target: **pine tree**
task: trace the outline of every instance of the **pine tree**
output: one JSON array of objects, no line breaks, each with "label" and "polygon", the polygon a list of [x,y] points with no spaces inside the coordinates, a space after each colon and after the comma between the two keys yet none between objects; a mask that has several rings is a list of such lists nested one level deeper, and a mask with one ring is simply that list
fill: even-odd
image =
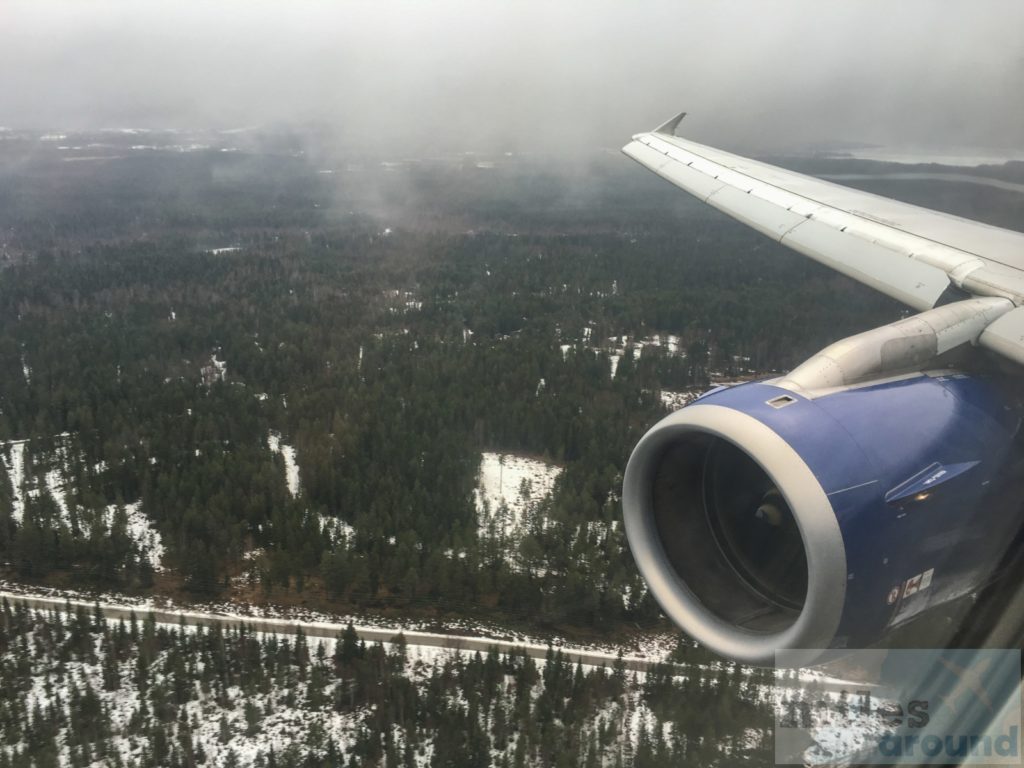
[{"label": "pine tree", "polygon": [[222,714],[219,723],[219,740],[221,744],[226,744],[230,742],[232,738],[232,729],[226,715]]}]

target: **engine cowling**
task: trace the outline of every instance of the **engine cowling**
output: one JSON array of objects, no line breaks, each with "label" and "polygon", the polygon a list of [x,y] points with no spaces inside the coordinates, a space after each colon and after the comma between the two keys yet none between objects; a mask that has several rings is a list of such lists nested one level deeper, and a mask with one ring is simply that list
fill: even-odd
[{"label": "engine cowling", "polygon": [[919,614],[971,594],[990,579],[1022,523],[1020,417],[1012,396],[994,379],[945,371],[914,374],[813,394],[760,381],[713,391],[658,423],[638,443],[627,466],[623,487],[624,525],[635,560],[652,593],[670,619],[704,645],[722,655],[747,663],[772,664],[778,650],[868,647]]}]

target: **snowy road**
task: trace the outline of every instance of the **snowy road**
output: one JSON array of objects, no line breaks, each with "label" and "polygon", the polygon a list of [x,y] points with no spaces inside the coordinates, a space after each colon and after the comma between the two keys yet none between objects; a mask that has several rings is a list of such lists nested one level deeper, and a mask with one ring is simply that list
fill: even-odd
[{"label": "snowy road", "polygon": [[[107,619],[129,619],[133,611],[139,619],[152,612],[157,623],[177,625],[210,625],[214,623],[232,627],[242,624],[259,632],[282,634],[296,634],[300,627],[306,636],[335,639],[347,625],[342,623],[291,621],[287,620],[222,613],[208,613],[140,608],[136,609],[130,606],[100,603],[100,608]],[[545,659],[548,646],[491,638],[444,634],[394,628],[356,627],[356,631],[360,638],[370,642],[390,642],[401,632],[408,645],[485,653],[495,647],[499,652],[524,651],[533,658]],[[91,612],[97,604],[87,601],[27,595],[0,590],[0,599],[5,599],[13,604],[21,602],[31,609],[52,610],[73,610],[80,606]],[[571,661],[590,666],[612,666],[618,656],[611,653],[561,646],[555,646]],[[638,656],[623,656],[623,664],[627,670],[644,672],[649,670],[657,661]]]},{"label": "snowy road", "polygon": [[[278,634],[296,634],[300,628],[307,637],[336,639],[348,623],[301,621],[229,613],[180,611],[106,603],[98,604],[106,619],[130,619],[133,611],[138,619],[152,613],[157,623],[168,625],[207,626],[216,623],[228,628],[243,625],[258,632]],[[402,633],[408,646],[486,653],[493,647],[502,653],[513,651],[522,652],[535,659],[544,660],[548,651],[548,645],[507,640],[498,638],[436,633],[396,628],[364,627],[356,625],[355,630],[360,639],[370,642],[392,642],[398,634]],[[50,597],[0,590],[0,599],[5,599],[12,604],[21,603],[32,610],[75,610],[80,606],[91,612],[98,603],[60,597]],[[570,662],[595,667],[612,667],[618,654],[596,650],[562,645],[554,645]],[[834,692],[851,691],[864,686],[852,681],[840,680],[820,675],[817,682],[821,690]],[[627,671],[648,672],[659,660],[636,655],[622,655],[623,666]],[[776,680],[776,686],[785,688],[795,684],[781,677]],[[685,667],[679,666],[676,674],[684,674]]]}]

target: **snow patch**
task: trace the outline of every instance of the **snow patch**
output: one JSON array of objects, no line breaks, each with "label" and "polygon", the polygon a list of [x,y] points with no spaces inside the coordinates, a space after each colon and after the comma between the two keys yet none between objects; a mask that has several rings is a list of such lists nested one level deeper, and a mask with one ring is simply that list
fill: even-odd
[{"label": "snow patch", "polygon": [[209,363],[201,367],[201,375],[203,384],[209,386],[216,382],[224,382],[226,378],[226,371],[227,365],[226,361],[218,360],[216,352],[211,355]]},{"label": "snow patch", "polygon": [[493,525],[496,532],[506,536],[516,537],[523,526],[525,514],[530,505],[549,496],[562,469],[538,460],[512,454],[486,452],[482,454],[478,478],[478,486],[473,493],[478,515],[478,525],[482,534]]},{"label": "snow patch", "polygon": [[610,367],[610,376],[613,380],[616,374],[619,363],[621,359],[622,355],[618,353],[614,353],[609,355]]},{"label": "snow patch", "polygon": [[[123,505],[126,515],[128,536],[147,554],[154,571],[164,571],[162,564],[165,550],[160,533],[155,527],[151,519],[142,512],[140,500],[132,503]],[[117,510],[117,505],[108,505],[105,510],[104,523],[112,528]]]},{"label": "snow patch", "polygon": [[284,457],[285,466],[286,482],[290,493],[293,497],[297,497],[299,493],[300,483],[299,468],[296,461],[296,452],[294,447],[282,443],[280,433],[273,431],[269,431],[267,439],[268,446],[272,453],[280,454]]},{"label": "snow patch", "polygon": [[[12,519],[19,524],[23,522],[26,497],[36,498],[45,491],[53,498],[64,524],[71,527],[75,503],[69,498],[67,476],[69,470],[68,449],[67,444],[59,445],[53,454],[33,457],[33,465],[47,468],[41,482],[34,478],[26,478],[25,468],[28,439],[0,444],[0,456],[13,490],[12,505]],[[127,534],[143,553],[147,553],[154,570],[162,570],[161,562],[164,554],[164,548],[160,535],[149,518],[142,511],[141,502],[137,501],[124,506],[127,517]],[[101,511],[103,524],[109,528],[113,523],[117,505],[109,505]],[[98,473],[106,470],[106,463],[101,461],[93,465],[93,471]],[[68,438],[69,434],[63,433],[57,438]]]},{"label": "snow patch", "polygon": [[[64,480],[61,469],[54,468],[47,471],[45,477],[45,482],[46,488],[56,503],[64,520],[70,520],[70,513],[65,493],[64,484]],[[30,491],[30,493],[39,493]]]},{"label": "snow patch", "polygon": [[339,518],[319,513],[318,518],[321,529],[325,531],[336,543],[349,546],[353,543],[355,535],[355,529],[351,524]]},{"label": "snow patch", "polygon": [[7,442],[3,457],[4,466],[7,472],[8,478],[13,490],[12,509],[12,516],[15,522],[21,522],[24,512],[24,498],[23,494],[24,474],[24,456],[26,440]]},{"label": "snow patch", "polygon": [[[668,355],[685,357],[684,353],[680,352],[680,338],[675,335],[664,335],[656,334],[630,342],[626,335],[608,337],[609,358],[611,369],[611,378],[614,379],[617,371],[618,365],[624,355],[631,355],[633,360],[639,360],[642,356],[643,350],[648,347],[655,347],[664,349]],[[589,339],[589,334],[584,333],[584,340]]]},{"label": "snow patch", "polygon": [[662,390],[660,393],[660,398],[663,405],[666,409],[674,411],[679,409],[694,401],[697,397],[698,393],[691,391],[686,391],[682,392],[676,391]]}]

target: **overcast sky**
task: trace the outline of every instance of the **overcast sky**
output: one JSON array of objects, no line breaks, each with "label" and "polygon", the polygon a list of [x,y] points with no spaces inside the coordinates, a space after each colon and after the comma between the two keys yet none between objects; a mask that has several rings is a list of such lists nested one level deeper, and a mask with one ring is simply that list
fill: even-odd
[{"label": "overcast sky", "polygon": [[631,133],[650,128],[680,108],[690,110],[686,131],[695,139],[763,149],[839,141],[928,146],[1024,148],[1024,3],[1014,1],[864,0],[609,2],[452,1],[299,3],[217,2],[52,2],[0,3],[0,125],[17,128],[154,127],[231,127],[268,123],[321,121],[362,142],[405,142],[413,149],[552,149],[574,140],[584,145],[620,146]]}]

